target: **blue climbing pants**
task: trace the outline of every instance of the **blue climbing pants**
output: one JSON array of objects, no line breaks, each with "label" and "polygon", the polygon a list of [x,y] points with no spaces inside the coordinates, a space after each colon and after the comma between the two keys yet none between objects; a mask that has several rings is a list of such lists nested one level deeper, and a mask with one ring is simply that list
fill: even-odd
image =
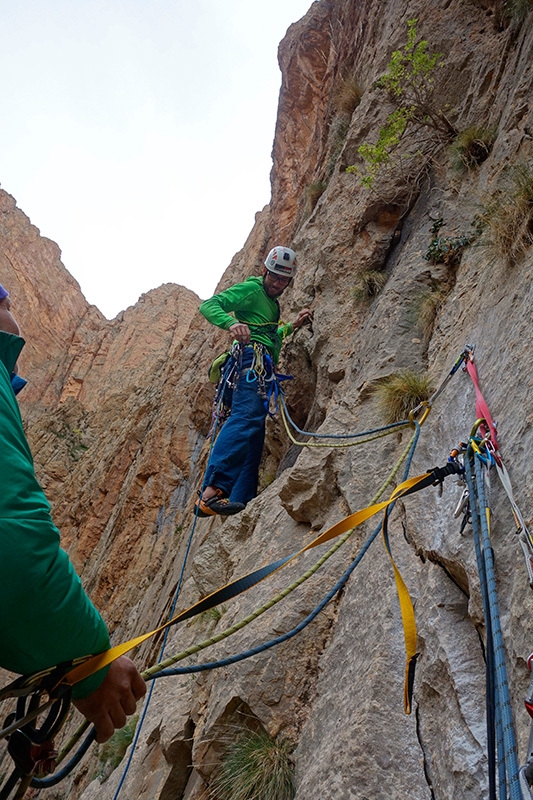
[{"label": "blue climbing pants", "polygon": [[[232,502],[239,502],[245,505],[257,494],[258,474],[265,437],[265,421],[267,413],[266,400],[258,394],[258,380],[250,370],[254,355],[253,347],[246,347],[243,353],[241,370],[237,386],[233,391],[230,415],[220,430],[209,459],[203,486],[213,486],[221,489]],[[272,365],[267,368],[267,388],[273,379]]]}]

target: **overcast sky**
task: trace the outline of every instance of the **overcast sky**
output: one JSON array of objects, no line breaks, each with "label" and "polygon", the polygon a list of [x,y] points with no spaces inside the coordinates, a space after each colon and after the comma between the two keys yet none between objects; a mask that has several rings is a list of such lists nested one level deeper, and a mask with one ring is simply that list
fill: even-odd
[{"label": "overcast sky", "polygon": [[270,200],[271,153],[281,76],[277,62],[277,48],[289,25],[304,16],[313,0],[49,0],[0,0],[0,70],[1,74],[0,183],[45,236],[55,240],[62,250],[62,261],[81,286],[84,296],[110,318],[136,301],[140,294],[169,280],[187,286],[204,298],[210,296],[223,272],[253,226],[254,214]]}]

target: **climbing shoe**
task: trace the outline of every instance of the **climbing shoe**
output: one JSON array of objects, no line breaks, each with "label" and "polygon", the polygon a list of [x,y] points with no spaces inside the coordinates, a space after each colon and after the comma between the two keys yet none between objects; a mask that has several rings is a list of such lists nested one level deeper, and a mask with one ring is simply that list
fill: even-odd
[{"label": "climbing shoe", "polygon": [[199,498],[196,502],[196,513],[198,517],[207,517],[216,515],[229,516],[239,513],[245,508],[244,504],[230,501],[226,496],[225,498],[221,489],[216,489],[217,493],[212,497],[207,500],[203,500],[199,492]]}]

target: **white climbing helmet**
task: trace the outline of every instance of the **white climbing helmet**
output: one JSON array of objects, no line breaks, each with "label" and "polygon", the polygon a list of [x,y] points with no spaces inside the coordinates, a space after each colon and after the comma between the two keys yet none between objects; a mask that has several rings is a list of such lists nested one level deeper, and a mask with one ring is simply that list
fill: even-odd
[{"label": "white climbing helmet", "polygon": [[269,253],[264,263],[267,270],[278,275],[290,278],[294,277],[296,270],[296,254],[292,249],[282,246],[275,246]]}]

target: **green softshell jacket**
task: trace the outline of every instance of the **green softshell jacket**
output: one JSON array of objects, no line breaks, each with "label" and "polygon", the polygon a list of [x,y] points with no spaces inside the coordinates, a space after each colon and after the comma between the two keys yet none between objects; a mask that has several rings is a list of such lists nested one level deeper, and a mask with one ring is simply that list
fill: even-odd
[{"label": "green softshell jacket", "polygon": [[269,297],[264,290],[262,277],[253,276],[240,283],[235,285],[215,295],[202,303],[199,310],[208,321],[221,328],[227,330],[237,321],[248,325],[251,331],[251,340],[265,345],[272,356],[275,364],[277,363],[283,339],[294,331],[292,323],[278,325],[280,313],[278,301]]},{"label": "green softshell jacket", "polygon": [[[0,666],[15,673],[28,674],[79,656],[102,652],[110,647],[106,625],[86,594],[68,556],[60,547],[60,535],[51,518],[49,504],[35,476],[32,455],[23,429],[21,416],[9,378],[24,343],[23,338],[0,331],[0,651]],[[106,673],[102,671],[75,686],[73,693],[74,698],[85,697],[99,686]]]}]

